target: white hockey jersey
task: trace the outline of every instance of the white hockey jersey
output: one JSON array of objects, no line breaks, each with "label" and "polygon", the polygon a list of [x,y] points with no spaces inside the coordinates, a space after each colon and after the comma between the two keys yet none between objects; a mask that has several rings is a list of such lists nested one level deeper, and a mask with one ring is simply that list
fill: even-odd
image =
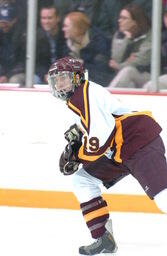
[{"label": "white hockey jersey", "polygon": [[[81,161],[94,161],[104,154],[116,161],[121,163],[123,159],[127,158],[133,154],[138,148],[143,146],[148,143],[160,133],[161,129],[159,125],[154,120],[150,112],[134,112],[124,105],[112,95],[106,88],[91,82],[85,81],[85,83],[77,88],[74,94],[67,103],[68,107],[76,114],[76,123],[80,128],[83,133],[83,139],[81,148],[80,148],[78,156]],[[145,132],[147,128],[148,132]]]}]

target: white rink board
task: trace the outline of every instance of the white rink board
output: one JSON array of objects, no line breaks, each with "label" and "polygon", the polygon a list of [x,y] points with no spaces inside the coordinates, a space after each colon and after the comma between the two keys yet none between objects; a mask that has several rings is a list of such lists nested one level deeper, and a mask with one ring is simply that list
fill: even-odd
[{"label": "white rink board", "polygon": [[[49,92],[11,91],[0,91],[0,153],[1,157],[0,166],[0,188],[28,189],[45,190],[50,190],[71,191],[71,177],[64,177],[59,173],[58,166],[59,157],[66,143],[63,136],[64,132],[72,123],[72,115],[71,111],[67,109],[64,102],[58,101]],[[153,96],[131,95],[116,95],[114,96],[125,102],[136,110],[151,110],[154,116],[164,129],[162,135],[167,149],[167,119],[166,115],[167,105],[167,96]],[[145,194],[135,180],[130,175],[109,190],[105,190],[105,193]]]}]

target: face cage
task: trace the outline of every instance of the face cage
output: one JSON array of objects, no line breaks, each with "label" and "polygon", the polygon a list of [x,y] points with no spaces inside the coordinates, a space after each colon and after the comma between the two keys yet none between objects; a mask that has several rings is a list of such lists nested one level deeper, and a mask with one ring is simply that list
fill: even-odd
[{"label": "face cage", "polygon": [[[55,97],[64,101],[68,100],[72,95],[74,91],[76,85],[75,80],[75,74],[71,72],[65,71],[64,72],[60,72],[57,74],[48,75],[48,82],[50,86],[51,92]],[[59,78],[59,76],[64,76],[64,78],[65,80],[68,76],[69,78],[69,87],[60,89],[56,88],[56,77]]]}]

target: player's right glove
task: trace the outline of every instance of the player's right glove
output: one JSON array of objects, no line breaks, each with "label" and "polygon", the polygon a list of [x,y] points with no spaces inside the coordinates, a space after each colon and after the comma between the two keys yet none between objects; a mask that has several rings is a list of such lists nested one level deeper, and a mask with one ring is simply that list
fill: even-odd
[{"label": "player's right glove", "polygon": [[73,142],[71,142],[67,144],[64,151],[63,152],[60,157],[59,164],[60,172],[61,172],[65,175],[70,175],[72,174],[78,170],[78,167],[80,163],[76,160],[75,154],[75,150],[73,148]]}]

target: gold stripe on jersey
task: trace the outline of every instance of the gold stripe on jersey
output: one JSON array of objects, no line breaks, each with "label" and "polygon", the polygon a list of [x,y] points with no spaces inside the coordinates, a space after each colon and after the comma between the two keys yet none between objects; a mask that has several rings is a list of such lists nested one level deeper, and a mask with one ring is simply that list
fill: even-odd
[{"label": "gold stripe on jersey", "polygon": [[84,124],[88,130],[89,124],[88,125],[89,119],[90,118],[88,112],[88,98],[87,91],[88,85],[88,81],[85,81],[84,87],[83,88],[84,102],[85,116],[85,120],[83,116],[81,116],[81,119]]},{"label": "gold stripe on jersey", "polygon": [[88,98],[87,91],[88,85],[88,81],[86,80],[84,85],[83,88],[83,94],[84,102],[84,106],[85,118],[83,115],[80,109],[79,109],[75,106],[74,106],[69,100],[68,105],[74,112],[78,113],[78,114],[81,118],[81,120],[86,129],[88,129],[89,125],[89,116],[88,111],[89,113],[88,108]]},{"label": "gold stripe on jersey", "polygon": [[117,131],[115,135],[116,150],[114,158],[115,161],[121,163],[122,161],[122,159],[120,157],[121,153],[121,149],[123,142],[123,136],[122,127],[121,120],[116,120],[115,124],[116,126],[116,131]]},{"label": "gold stripe on jersey", "polygon": [[109,146],[110,147],[107,147],[107,149],[103,152],[99,151],[102,152],[98,154],[98,153],[91,152],[89,153],[90,152],[85,152],[83,144],[80,148],[78,154],[78,158],[81,160],[88,161],[90,162],[95,161],[101,157],[101,156],[105,155],[105,153],[108,149],[109,148],[112,148],[114,140],[113,138]]},{"label": "gold stripe on jersey", "polygon": [[121,121],[129,117],[133,116],[146,115],[152,118],[153,119],[154,119],[152,115],[152,112],[148,111],[141,111],[139,112],[133,112],[129,114],[125,114],[119,117],[115,117],[115,120],[118,121],[120,120]]},{"label": "gold stripe on jersey", "polygon": [[80,117],[81,111],[70,102],[68,102],[68,106],[72,109],[75,111],[73,112],[77,112]]},{"label": "gold stripe on jersey", "polygon": [[103,155],[104,154],[98,155],[88,155],[84,154],[84,146],[82,145],[79,150],[78,154],[78,158],[81,160],[93,162],[91,161],[95,161]]},{"label": "gold stripe on jersey", "polygon": [[109,213],[108,208],[106,207],[102,207],[104,208],[101,208],[92,212],[88,213],[89,214],[84,215],[84,218],[86,222],[93,220],[92,219],[100,217]]}]

